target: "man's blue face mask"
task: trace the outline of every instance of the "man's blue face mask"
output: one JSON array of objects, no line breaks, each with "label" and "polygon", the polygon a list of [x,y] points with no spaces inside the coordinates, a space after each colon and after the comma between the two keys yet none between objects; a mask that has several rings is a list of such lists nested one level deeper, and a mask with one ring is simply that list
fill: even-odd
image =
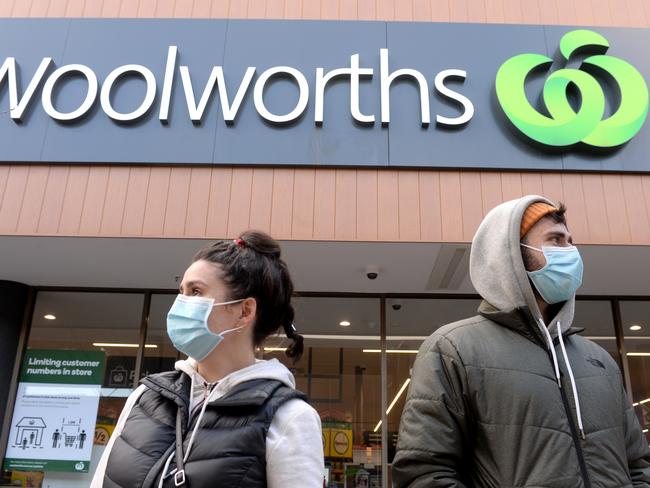
[{"label": "man's blue face mask", "polygon": [[582,283],[583,271],[583,262],[579,252],[575,246],[561,247],[544,246],[540,249],[521,243],[521,246],[543,253],[546,260],[546,265],[537,271],[527,271],[528,275],[542,298],[549,305],[566,301],[573,297]]},{"label": "man's blue face mask", "polygon": [[245,326],[233,328],[217,334],[209,330],[207,321],[213,307],[237,303],[245,300],[242,299],[219,303],[215,303],[213,299],[195,296],[184,296],[179,293],[167,316],[167,332],[175,348],[198,361],[205,359],[219,344],[223,339],[225,334],[241,329]]}]

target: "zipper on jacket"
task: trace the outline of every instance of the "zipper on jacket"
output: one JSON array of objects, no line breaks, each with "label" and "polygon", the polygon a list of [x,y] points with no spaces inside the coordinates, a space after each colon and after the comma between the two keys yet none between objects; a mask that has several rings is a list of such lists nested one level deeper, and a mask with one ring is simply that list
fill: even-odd
[{"label": "zipper on jacket", "polygon": [[[582,448],[575,424],[573,418],[565,391],[564,387],[559,388],[564,408],[569,424],[577,455],[580,471],[586,488],[591,488],[590,482]],[[561,372],[562,379],[564,376]]]}]

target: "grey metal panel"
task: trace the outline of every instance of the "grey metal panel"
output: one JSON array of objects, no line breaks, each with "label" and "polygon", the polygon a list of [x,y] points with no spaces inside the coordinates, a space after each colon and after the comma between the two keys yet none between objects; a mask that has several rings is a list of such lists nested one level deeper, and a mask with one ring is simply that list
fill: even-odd
[{"label": "grey metal panel", "polygon": [[[512,56],[529,50],[535,52],[544,47],[544,31],[542,26],[512,26],[409,23],[388,23],[388,44],[390,48],[391,71],[400,67],[416,68],[425,75],[429,83],[431,98],[431,126],[426,129],[420,128],[418,92],[414,83],[404,81],[391,88],[390,164],[397,166],[430,166],[490,168],[561,169],[561,156],[543,151],[531,151],[530,144],[514,134],[495,99],[494,82],[497,70],[504,61]],[[459,116],[459,106],[435,95],[433,88],[435,75],[442,70],[451,68],[463,69],[468,73],[465,82],[448,85],[469,98],[475,106],[475,116],[465,127],[450,130],[435,126],[435,113],[450,117]]]},{"label": "grey metal panel", "polygon": [[[71,23],[65,54],[58,64],[81,63],[92,67],[101,83],[112,69],[125,64],[142,64],[155,72],[157,83],[157,95],[153,107],[144,120],[127,125],[113,121],[102,112],[99,106],[99,95],[89,119],[72,124],[62,124],[51,120],[45,141],[42,161],[101,162],[132,162],[211,163],[218,114],[217,103],[210,104],[201,126],[195,126],[188,117],[178,66],[182,64],[190,67],[196,97],[199,98],[210,73],[211,66],[222,64],[227,21],[183,20],[142,21],[130,19],[117,21],[93,20],[76,20]],[[172,94],[169,125],[160,124],[158,117],[168,46],[178,45],[179,54]],[[145,82],[140,78],[132,78],[114,90],[114,109],[127,112],[133,110],[141,103],[145,90]],[[64,84],[57,101],[57,106],[74,108],[80,101],[79,92]],[[78,85],[85,86],[85,81],[79,80]]]},{"label": "grey metal panel", "polygon": [[[310,89],[309,103],[303,116],[297,123],[286,126],[270,125],[258,115],[253,104],[252,85],[235,125],[228,127],[220,120],[214,157],[214,162],[288,164],[376,166],[388,164],[388,136],[377,123],[374,127],[364,127],[355,123],[350,114],[350,98],[349,77],[328,85],[325,94],[324,124],[319,129],[314,122],[314,110],[316,67],[323,67],[326,72],[332,69],[350,66],[350,55],[359,54],[361,67],[374,65],[381,47],[385,47],[385,24],[377,22],[263,21],[230,21],[228,32],[228,47],[224,61],[224,72],[232,74],[234,84],[238,84],[247,66],[256,66],[258,77],[265,69],[275,66],[289,66],[299,68],[308,81]],[[267,108],[273,113],[286,114],[294,107],[298,97],[298,89],[293,81],[279,80],[268,85],[264,98]],[[379,114],[379,79],[376,75],[372,81],[361,81],[360,105],[366,114]]]},{"label": "grey metal panel", "polygon": [[[56,19],[38,22],[26,19],[15,19],[11,21],[0,21],[0,66],[7,57],[15,56],[18,66],[18,93],[20,98],[44,56],[61,59],[63,52],[70,20],[64,19]],[[27,111],[22,123],[15,123],[9,116],[9,93],[7,81],[0,83],[0,161],[40,161],[44,136],[51,119],[44,114],[40,106],[41,90],[37,90],[32,100],[31,109]]]},{"label": "grey metal panel", "polygon": [[[365,166],[454,167],[599,171],[649,171],[650,128],[647,123],[631,142],[615,150],[594,152],[580,147],[557,150],[542,148],[518,133],[504,116],[494,94],[494,78],[499,67],[507,58],[524,52],[555,54],[561,36],[573,27],[551,26],[367,22],[138,19],[0,19],[0,62],[10,55],[18,60],[21,95],[43,56],[52,56],[58,67],[71,63],[87,64],[96,72],[100,85],[111,70],[128,63],[142,64],[153,71],[157,81],[157,96],[149,116],[128,126],[114,122],[100,109],[99,99],[85,119],[65,125],[47,117],[40,102],[43,82],[22,125],[14,123],[6,112],[9,107],[7,83],[0,87],[0,162],[176,163]],[[268,66],[292,66],[302,72],[309,83],[309,103],[303,117],[289,126],[267,124],[255,111],[252,92],[257,78]],[[193,125],[188,115],[178,66],[189,65],[196,98],[200,96],[213,66],[223,66],[231,100],[248,65],[258,69],[234,125],[227,126],[220,111],[218,94],[214,92],[202,123]],[[365,127],[354,122],[350,114],[349,78],[331,83],[326,91],[324,126],[314,126],[315,68],[331,69],[350,66],[350,55],[359,53],[361,66],[375,69],[373,79],[361,82],[360,96],[362,112],[376,115],[375,125]],[[390,71],[406,67],[421,70],[429,83],[432,126],[420,128],[418,90],[413,82],[397,81],[391,90],[391,124],[387,129],[380,124],[380,48],[389,48]],[[464,127],[453,130],[436,128],[435,115],[455,116],[459,107],[434,94],[433,79],[440,70],[452,68],[467,70],[466,82],[450,85],[473,102],[476,116]],[[594,28],[610,40],[610,53],[631,62],[649,80],[650,66],[644,51],[650,40],[650,29]],[[169,45],[178,45],[179,57],[175,72],[169,125],[162,125],[158,118],[167,51]],[[270,82],[263,99],[270,110],[285,114],[297,101],[297,87],[288,80]],[[145,82],[136,78],[126,81],[113,92],[115,108],[127,111],[141,103]],[[55,106],[62,110],[76,108],[85,94],[85,81],[69,78],[55,93]],[[526,86],[530,101],[543,110],[539,100],[545,76],[536,76]]]}]

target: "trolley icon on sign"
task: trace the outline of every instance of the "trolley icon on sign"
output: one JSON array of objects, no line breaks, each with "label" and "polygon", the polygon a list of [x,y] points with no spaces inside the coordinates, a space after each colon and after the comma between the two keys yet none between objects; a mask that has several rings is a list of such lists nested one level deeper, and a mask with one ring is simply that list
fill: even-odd
[{"label": "trolley icon on sign", "polygon": [[72,448],[83,449],[87,436],[85,430],[81,428],[81,418],[73,420],[66,420],[65,417],[62,421],[61,429],[56,429],[52,436],[53,443],[52,448]]}]

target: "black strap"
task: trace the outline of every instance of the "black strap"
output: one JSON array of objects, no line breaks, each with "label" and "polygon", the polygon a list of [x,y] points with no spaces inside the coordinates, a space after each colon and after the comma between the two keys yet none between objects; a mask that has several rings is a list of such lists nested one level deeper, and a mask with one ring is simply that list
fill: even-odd
[{"label": "black strap", "polygon": [[186,484],[185,472],[183,462],[183,443],[182,420],[182,413],[180,408],[178,407],[176,419],[176,432],[175,449],[176,471],[174,475],[174,482],[176,487],[183,486]]}]

